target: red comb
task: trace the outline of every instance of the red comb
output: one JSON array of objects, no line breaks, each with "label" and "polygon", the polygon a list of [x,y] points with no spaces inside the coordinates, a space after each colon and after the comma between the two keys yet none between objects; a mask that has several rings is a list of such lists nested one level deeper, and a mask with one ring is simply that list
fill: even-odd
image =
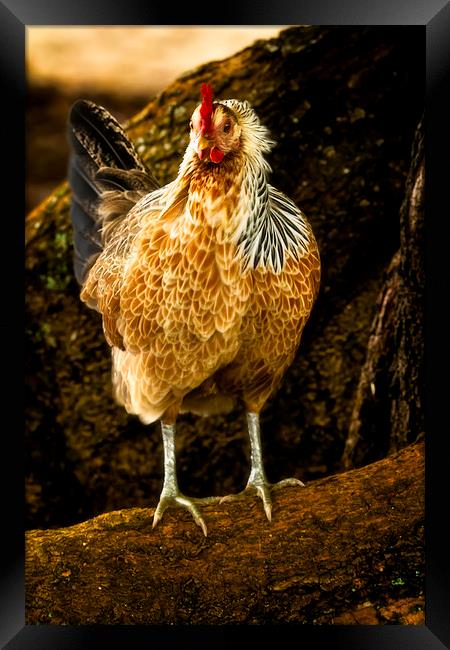
[{"label": "red comb", "polygon": [[213,90],[211,86],[207,83],[203,83],[201,87],[201,92],[203,99],[200,109],[201,123],[201,135],[207,134],[210,129],[211,125],[211,119],[213,108]]}]

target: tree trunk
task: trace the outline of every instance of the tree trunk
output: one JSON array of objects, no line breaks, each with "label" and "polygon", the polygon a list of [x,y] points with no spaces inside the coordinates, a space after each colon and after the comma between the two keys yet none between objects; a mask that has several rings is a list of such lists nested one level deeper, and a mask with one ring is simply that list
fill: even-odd
[{"label": "tree trunk", "polygon": [[377,309],[368,342],[366,360],[362,367],[349,425],[349,430],[342,460],[345,469],[367,463],[393,452],[424,435],[424,282],[424,178],[425,174],[424,147],[424,126],[421,120],[416,131],[404,200],[400,212],[400,248],[393,257],[386,273],[386,279],[377,301]]},{"label": "tree trunk", "polygon": [[288,488],[275,494],[273,523],[266,521],[260,500],[202,507],[209,531],[206,539],[187,511],[169,511],[156,529],[152,530],[152,509],[134,509],[111,512],[69,528],[28,532],[26,544],[26,615],[28,624],[199,624],[334,623],[338,624],[423,623],[423,590],[424,450],[422,442],[367,467],[309,483],[305,488]]},{"label": "tree trunk", "polygon": [[390,450],[396,450],[424,435],[424,342],[425,308],[424,298],[425,284],[425,164],[424,125],[422,120],[417,129],[412,154],[412,161],[406,187],[405,197],[400,214],[400,261],[399,274],[401,279],[394,335],[394,339],[398,347],[393,374],[393,384],[395,388],[391,412],[392,432]]}]

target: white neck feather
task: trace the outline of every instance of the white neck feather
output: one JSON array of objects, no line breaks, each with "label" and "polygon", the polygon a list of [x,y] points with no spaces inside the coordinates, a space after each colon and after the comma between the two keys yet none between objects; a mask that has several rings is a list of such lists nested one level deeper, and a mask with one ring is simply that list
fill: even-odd
[{"label": "white neck feather", "polygon": [[236,218],[237,228],[234,235],[235,241],[243,257],[244,268],[266,268],[276,273],[281,272],[288,256],[299,258],[306,254],[312,237],[312,232],[305,217],[297,206],[286,196],[268,183],[268,176],[271,171],[270,166],[264,157],[272,148],[275,143],[270,137],[269,131],[260,123],[256,114],[248,102],[241,102],[237,100],[228,100],[223,102],[238,114],[242,132],[242,142],[245,163],[242,172],[242,183]]}]

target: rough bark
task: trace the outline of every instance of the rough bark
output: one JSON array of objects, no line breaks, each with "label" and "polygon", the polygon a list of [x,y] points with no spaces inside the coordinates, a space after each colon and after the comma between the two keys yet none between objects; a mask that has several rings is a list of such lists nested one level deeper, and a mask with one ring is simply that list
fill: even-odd
[{"label": "rough bark", "polygon": [[391,412],[391,421],[392,429],[390,450],[396,450],[424,434],[424,389],[424,352],[425,306],[424,298],[425,286],[425,160],[424,125],[421,120],[417,130],[412,155],[412,161],[406,187],[405,197],[400,214],[400,262],[399,273],[401,282],[394,333],[394,340],[398,349],[395,362],[393,377],[394,393]]},{"label": "rough bark", "polygon": [[353,408],[342,461],[344,468],[361,465],[395,451],[424,435],[424,284],[424,197],[425,193],[424,126],[421,120],[416,131],[404,200],[400,212],[400,248],[393,257],[385,275],[385,280],[377,301],[377,309],[367,345],[366,359],[363,365],[353,403]]},{"label": "rough bark", "polygon": [[336,623],[344,624],[423,623],[423,586],[424,452],[422,442],[367,467],[311,482],[304,488],[288,488],[275,494],[273,523],[266,520],[259,500],[202,507],[210,531],[206,539],[186,511],[169,511],[154,531],[151,524],[152,509],[132,509],[108,513],[69,528],[28,532],[26,544],[26,608],[28,624],[195,624]]},{"label": "rough bark", "polygon": [[391,369],[395,352],[392,347],[400,283],[399,272],[400,254],[398,251],[393,257],[386,273],[386,279],[377,301],[377,310],[373,321],[367,346],[366,360],[363,365],[354,398],[352,412],[349,423],[349,428],[342,459],[344,470],[354,466],[360,466],[372,460],[371,455],[385,456],[389,448],[392,432],[391,428],[386,426],[386,421],[390,418],[388,388],[386,384],[386,374]]},{"label": "rough bark", "polygon": [[[264,413],[262,424],[268,475],[272,481],[291,474],[307,480],[329,474],[339,466],[367,344],[385,269],[399,245],[399,209],[402,202],[414,130],[423,109],[421,28],[299,27],[284,31],[278,39],[262,41],[224,61],[210,63],[181,77],[155,98],[127,125],[130,136],[163,183],[173,178],[188,138],[188,116],[198,101],[200,82],[210,80],[219,97],[248,98],[278,143],[270,159],[274,172],[270,181],[294,198],[310,219],[320,245],[323,268],[321,292],[294,363],[281,388]],[[64,526],[112,509],[146,506],[156,500],[161,484],[161,442],[157,426],[146,428],[115,405],[111,397],[109,350],[103,339],[99,317],[80,303],[71,265],[71,238],[67,187],[64,183],[27,220],[27,501],[28,527]],[[203,420],[188,416],[179,419],[177,440],[180,483],[186,493],[203,496],[240,490],[248,473],[246,423],[241,412],[229,416]],[[391,425],[387,418],[378,434],[381,441],[390,435]]]}]

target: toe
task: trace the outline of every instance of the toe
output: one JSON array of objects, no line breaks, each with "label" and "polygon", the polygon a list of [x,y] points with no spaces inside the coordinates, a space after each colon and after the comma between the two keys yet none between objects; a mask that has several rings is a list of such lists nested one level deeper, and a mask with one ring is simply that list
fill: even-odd
[{"label": "toe", "polygon": [[223,504],[223,503],[235,501],[243,498],[245,496],[241,493],[237,493],[239,494],[229,494],[224,496],[220,498],[219,505]]},{"label": "toe", "polygon": [[153,527],[154,529],[162,518],[164,513],[168,507],[172,506],[186,508],[191,514],[195,522],[202,530],[206,538],[207,534],[207,528],[199,510],[193,501],[180,493],[176,495],[166,496],[161,496],[153,517],[152,529]]},{"label": "toe", "polygon": [[156,509],[155,510],[153,518],[152,527],[153,528],[155,528],[161,519],[168,505],[166,500],[161,498]]},{"label": "toe", "polygon": [[193,517],[196,524],[201,528],[203,532],[205,537],[207,536],[207,528],[198,508],[196,506],[193,501],[183,496],[179,496],[175,498],[176,503],[189,510]]},{"label": "toe", "polygon": [[271,523],[272,517],[272,505],[271,492],[279,490],[288,487],[304,487],[304,483],[295,478],[288,478],[273,484],[271,484],[266,481],[250,481],[241,493],[227,495],[220,498],[219,504],[246,499],[247,498],[257,496],[262,500],[264,509],[267,518]]},{"label": "toe", "polygon": [[276,490],[282,489],[288,487],[305,487],[304,483],[298,479],[294,478],[286,478],[274,484],[272,484],[271,489],[275,491]]},{"label": "toe", "polygon": [[264,510],[267,518],[271,523],[272,515],[272,505],[270,493],[270,487],[267,483],[263,483],[255,486],[257,494],[262,499]]},{"label": "toe", "polygon": [[261,482],[255,483],[248,483],[242,492],[235,494],[231,494],[221,497],[219,504],[230,502],[249,499],[247,498],[257,496],[262,500],[265,513],[268,520],[271,521],[272,517],[272,504],[270,492],[271,488],[270,484]]}]

